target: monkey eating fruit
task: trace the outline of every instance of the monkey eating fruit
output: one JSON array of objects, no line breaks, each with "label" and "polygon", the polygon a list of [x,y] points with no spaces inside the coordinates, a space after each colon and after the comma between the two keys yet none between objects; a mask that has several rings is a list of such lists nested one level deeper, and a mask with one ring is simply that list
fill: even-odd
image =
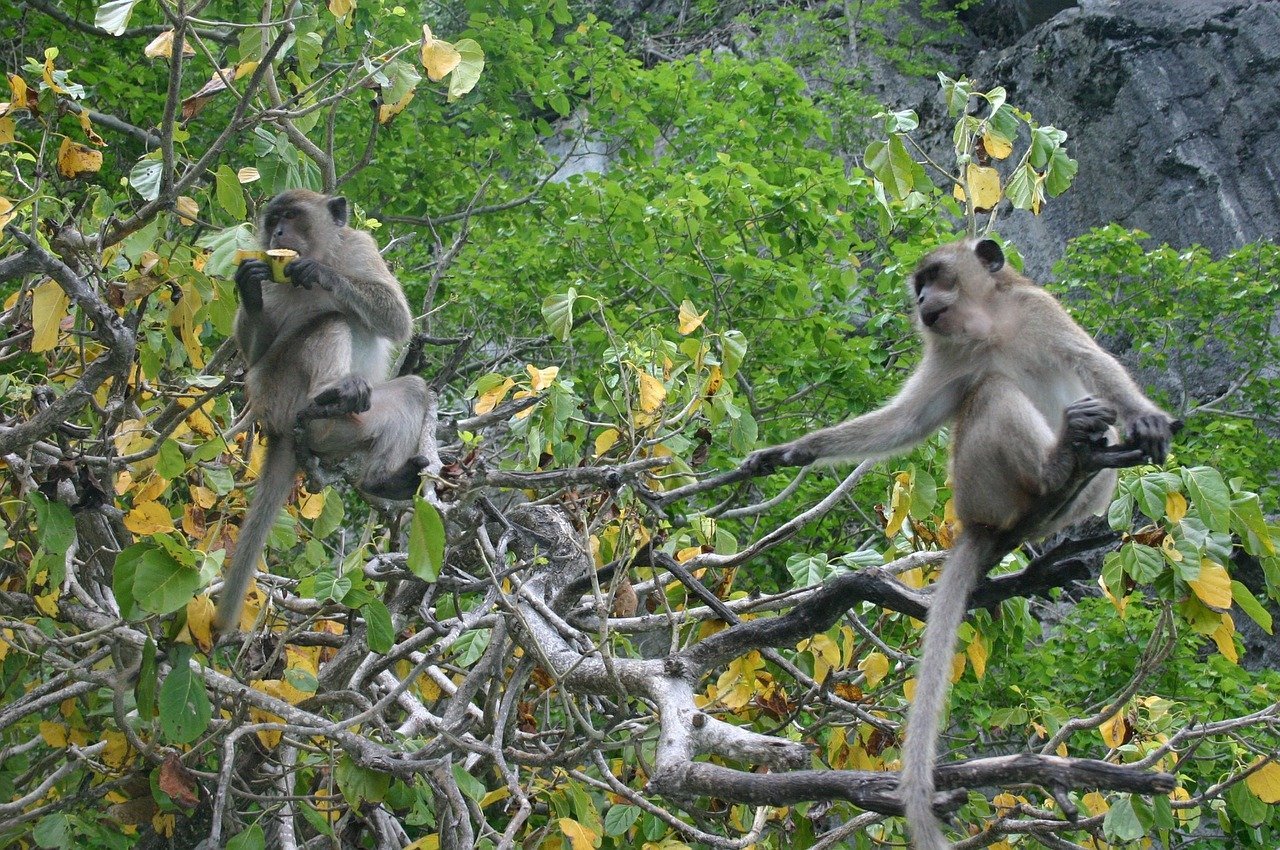
[{"label": "monkey eating fruit", "polygon": [[[782,466],[803,466],[823,459],[882,458],[904,452],[949,422],[953,423],[950,459],[954,504],[962,529],[931,597],[915,696],[909,712],[900,789],[913,845],[919,850],[939,850],[948,846],[933,812],[934,768],[941,715],[948,693],[956,635],[976,581],[1025,539],[1039,538],[1108,507],[1116,482],[1115,469],[1147,461],[1164,462],[1177,422],[1144,396],[1122,367],[1090,338],[1048,293],[1006,266],[1003,251],[994,240],[960,241],[934,250],[922,260],[909,280],[917,327],[925,347],[921,362],[894,399],[880,409],[750,455],[743,465],[757,475]],[[1127,428],[1127,441],[1116,446],[1116,421]]]},{"label": "monkey eating fruit", "polygon": [[[221,634],[237,628],[244,597],[274,521],[290,495],[298,469],[294,428],[303,428],[307,449],[320,458],[361,457],[360,490],[387,499],[409,499],[416,491],[426,459],[417,454],[426,409],[427,389],[424,380],[412,375],[387,380],[392,348],[409,338],[413,318],[399,282],[385,264],[371,235],[347,226],[347,200],[300,189],[281,193],[265,205],[258,235],[271,264],[251,255],[241,260],[234,276],[241,303],[235,319],[235,335],[248,369],[245,382],[250,408],[266,436],[266,454],[247,517],[242,525],[218,605],[215,625]],[[283,259],[284,282],[266,285],[279,271]],[[297,252],[291,261],[284,252]]]}]

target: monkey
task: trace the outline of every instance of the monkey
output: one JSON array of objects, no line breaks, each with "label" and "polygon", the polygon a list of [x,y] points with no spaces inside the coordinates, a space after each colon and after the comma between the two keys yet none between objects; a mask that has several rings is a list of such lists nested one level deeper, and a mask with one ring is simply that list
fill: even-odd
[{"label": "monkey", "polygon": [[[756,475],[781,466],[804,466],[820,460],[884,458],[904,452],[949,422],[953,423],[949,459],[955,509],[962,528],[929,605],[916,691],[908,715],[899,791],[913,844],[919,850],[940,850],[949,846],[933,813],[934,770],[942,712],[947,699],[956,637],[977,580],[1026,539],[1039,539],[1071,523],[1106,510],[1115,489],[1118,467],[1164,461],[1180,423],[1147,398],[1117,361],[1097,345],[1051,295],[1006,265],[1003,249],[993,239],[964,240],[934,249],[919,263],[908,282],[916,329],[924,348],[922,360],[895,397],[882,408],[750,455],[742,465]],[[1127,427],[1127,441],[1118,445],[1117,420]]]},{"label": "monkey", "polygon": [[240,300],[233,331],[247,368],[245,384],[249,407],[266,436],[266,452],[258,482],[226,574],[214,624],[221,635],[236,629],[247,588],[276,518],[291,494],[298,468],[296,427],[304,440],[306,450],[321,458],[362,457],[359,490],[386,499],[409,499],[416,491],[427,459],[417,454],[427,403],[427,385],[418,375],[407,375],[387,380],[392,348],[410,338],[413,317],[400,284],[384,262],[370,233],[348,227],[347,199],[297,188],[277,195],[262,209],[258,236],[264,249],[290,248],[299,255],[284,268],[288,283],[273,284],[270,266],[259,259],[241,261],[234,277]]}]

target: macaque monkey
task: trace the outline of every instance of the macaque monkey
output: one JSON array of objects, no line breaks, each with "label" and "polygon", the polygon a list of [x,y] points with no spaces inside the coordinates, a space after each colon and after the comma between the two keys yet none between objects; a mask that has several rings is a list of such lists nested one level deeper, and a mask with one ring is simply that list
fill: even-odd
[{"label": "macaque monkey", "polygon": [[426,460],[417,454],[428,394],[424,380],[412,375],[387,380],[392,348],[410,337],[412,317],[401,286],[385,264],[371,235],[348,227],[347,200],[300,189],[281,193],[267,204],[261,217],[259,237],[265,249],[291,249],[299,255],[285,267],[288,283],[273,283],[269,265],[255,258],[241,262],[234,277],[241,301],[235,322],[235,336],[248,367],[246,384],[249,406],[266,436],[266,454],[248,515],[241,528],[217,609],[216,627],[222,634],[237,628],[245,593],[276,517],[290,495],[298,469],[294,428],[303,427],[307,449],[321,458],[363,457],[360,490],[387,499],[407,499],[416,491]]},{"label": "macaque monkey", "polygon": [[[914,847],[922,850],[948,848],[932,809],[935,786],[933,773],[940,722],[949,687],[956,634],[976,582],[1025,539],[1038,538],[1108,507],[1116,482],[1115,468],[1165,459],[1177,422],[1144,396],[1125,370],[1081,329],[1051,295],[1006,266],[1003,251],[994,240],[963,241],[938,248],[923,259],[910,279],[916,322],[924,344],[923,359],[896,397],[883,408],[751,455],[744,465],[756,472],[828,459],[889,457],[911,448],[948,422],[953,423],[950,459],[954,504],[962,528],[930,603],[915,696],[908,717],[900,790]],[[1128,442],[1116,446],[1116,419],[1127,428]]]}]

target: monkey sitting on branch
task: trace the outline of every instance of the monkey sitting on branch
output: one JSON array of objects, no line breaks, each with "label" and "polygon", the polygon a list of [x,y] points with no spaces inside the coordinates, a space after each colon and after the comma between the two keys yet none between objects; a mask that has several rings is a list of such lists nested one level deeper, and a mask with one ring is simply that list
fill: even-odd
[{"label": "monkey sitting on branch", "polygon": [[[896,397],[883,408],[748,456],[744,468],[757,475],[782,466],[803,466],[824,459],[881,458],[904,452],[950,421],[953,425],[950,459],[954,504],[962,529],[932,595],[914,699],[909,711],[900,790],[914,847],[920,850],[939,850],[948,846],[933,812],[934,776],[941,714],[948,694],[956,635],[976,581],[1026,539],[1041,537],[1109,506],[1116,482],[1115,468],[1165,460],[1177,422],[1144,396],[1119,363],[1097,345],[1048,293],[1006,266],[1003,251],[995,241],[962,241],[938,248],[923,258],[909,281],[917,326],[924,345],[923,359]],[[1127,428],[1128,441],[1116,446],[1116,419]]]},{"label": "monkey sitting on branch", "polygon": [[245,381],[250,409],[266,436],[266,455],[251,504],[239,535],[217,608],[216,627],[222,634],[237,628],[245,593],[276,517],[290,496],[298,469],[295,427],[306,444],[303,448],[322,459],[363,458],[359,489],[385,499],[408,499],[416,492],[426,459],[418,454],[427,403],[427,387],[421,377],[409,375],[387,380],[392,348],[410,338],[412,316],[400,284],[388,268],[369,233],[349,227],[347,199],[298,189],[279,194],[264,207],[258,236],[265,249],[290,249],[299,255],[285,267],[286,283],[273,283],[270,265],[259,259],[243,260],[234,275],[241,302],[235,320],[235,336],[248,368]]}]

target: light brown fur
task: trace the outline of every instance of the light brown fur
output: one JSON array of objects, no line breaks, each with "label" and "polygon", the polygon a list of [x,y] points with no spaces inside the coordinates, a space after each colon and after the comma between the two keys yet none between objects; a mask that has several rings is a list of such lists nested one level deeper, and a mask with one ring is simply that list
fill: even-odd
[{"label": "light brown fur", "polygon": [[346,226],[346,200],[299,189],[280,194],[265,207],[259,227],[264,248],[290,248],[300,255],[286,269],[292,283],[273,283],[261,261],[243,262],[235,277],[242,301],[235,322],[235,336],[247,365],[246,388],[251,408],[267,438],[267,456],[224,583],[215,622],[221,633],[237,628],[244,595],[277,514],[287,500],[296,475],[294,428],[303,425],[308,450],[321,457],[363,456],[361,490],[389,498],[407,498],[415,491],[422,462],[417,453],[428,392],[421,378],[409,375],[387,381],[391,350],[410,336],[412,317],[399,282],[384,263],[370,234]]},{"label": "light brown fur", "polygon": [[[1107,507],[1116,483],[1115,467],[1165,458],[1174,421],[1143,394],[1122,367],[1080,328],[1052,296],[1004,265],[1003,251],[991,240],[960,242],[938,248],[923,259],[910,279],[917,327],[924,343],[924,357],[901,391],[885,407],[752,455],[746,465],[759,471],[827,459],[885,457],[904,451],[953,421],[951,455],[953,494],[962,532],[932,596],[915,697],[909,714],[900,788],[914,846],[920,850],[939,850],[948,846],[932,811],[935,761],[940,720],[948,692],[956,632],[967,609],[968,596],[979,579],[1024,538],[1042,536]],[[1129,441],[1116,447],[1116,417],[1129,429]]]}]

